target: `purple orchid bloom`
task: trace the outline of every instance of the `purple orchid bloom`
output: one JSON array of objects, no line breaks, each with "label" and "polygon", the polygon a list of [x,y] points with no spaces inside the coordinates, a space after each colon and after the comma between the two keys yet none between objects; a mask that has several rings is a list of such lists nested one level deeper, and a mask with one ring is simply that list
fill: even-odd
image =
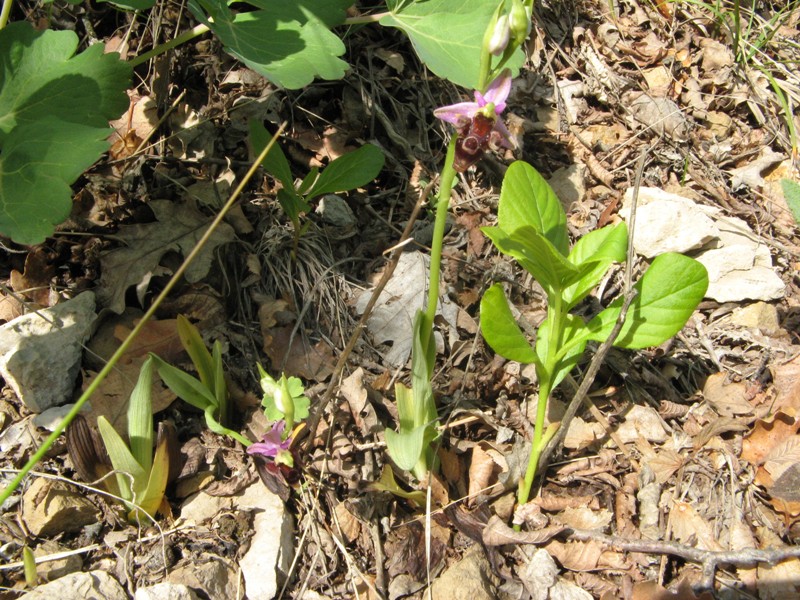
[{"label": "purple orchid bloom", "polygon": [[464,102],[442,107],[435,110],[434,115],[438,118],[455,125],[459,130],[459,140],[456,152],[455,169],[462,172],[480,158],[487,147],[498,149],[502,147],[511,148],[510,134],[500,118],[506,107],[506,101],[511,89],[511,70],[505,69],[488,87],[484,94],[478,91],[474,92],[475,102]]},{"label": "purple orchid bloom", "polygon": [[284,455],[288,450],[291,443],[291,436],[285,440],[281,440],[285,427],[285,422],[281,420],[273,423],[271,430],[262,437],[262,441],[251,444],[246,450],[248,454],[255,455],[259,455],[273,459]]}]

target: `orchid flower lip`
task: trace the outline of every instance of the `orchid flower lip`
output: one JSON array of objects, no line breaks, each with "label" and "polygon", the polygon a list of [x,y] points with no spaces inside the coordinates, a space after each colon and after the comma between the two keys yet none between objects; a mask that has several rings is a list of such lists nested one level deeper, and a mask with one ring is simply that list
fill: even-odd
[{"label": "orchid flower lip", "polygon": [[282,435],[285,428],[285,421],[276,421],[272,426],[271,430],[262,437],[262,441],[251,444],[247,449],[247,454],[257,454],[274,459],[282,451],[287,451],[291,443],[291,437],[282,441]]}]

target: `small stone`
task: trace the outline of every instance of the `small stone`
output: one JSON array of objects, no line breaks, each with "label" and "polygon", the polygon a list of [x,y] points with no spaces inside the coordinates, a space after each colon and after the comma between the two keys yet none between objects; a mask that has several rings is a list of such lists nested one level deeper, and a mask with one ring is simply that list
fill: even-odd
[{"label": "small stone", "polygon": [[73,299],[63,302],[52,307],[24,315],[0,327],[0,373],[22,402],[34,413],[71,401],[82,357],[82,345],[88,338],[95,319],[95,295],[91,292],[84,292]]},{"label": "small stone", "polygon": [[22,517],[31,533],[37,536],[50,536],[65,532],[74,532],[98,520],[98,512],[96,507],[84,496],[77,492],[71,490],[61,483],[48,479],[40,478],[35,480],[23,495]]},{"label": "small stone", "polygon": [[137,589],[133,600],[199,600],[199,597],[187,586],[183,584],[165,582],[154,585]]},{"label": "small stone", "polygon": [[[226,561],[216,556],[205,554],[187,563],[179,566],[172,570],[167,578],[167,582],[174,584],[179,583],[201,592],[210,600],[226,600],[237,597],[237,590],[238,576],[236,570]],[[261,596],[248,595],[250,599],[255,600]]]},{"label": "small stone", "polygon": [[763,302],[755,302],[744,307],[735,309],[731,315],[731,324],[742,327],[756,329],[760,330],[764,335],[773,335],[779,331],[780,325],[778,313],[777,309],[774,305]]},{"label": "small stone", "polygon": [[492,600],[497,597],[495,577],[492,572],[491,567],[480,546],[475,546],[462,557],[460,561],[452,565],[433,583],[431,591],[432,597],[438,600],[461,600],[465,598],[472,600]]},{"label": "small stone", "polygon": [[586,166],[579,164],[574,164],[567,167],[561,168],[554,172],[548,181],[549,184],[560,201],[565,210],[569,210],[572,205],[580,201],[584,196],[586,191],[585,180]]},{"label": "small stone", "polygon": [[286,579],[294,551],[293,522],[283,503],[278,496],[268,491],[259,481],[245,490],[243,494],[236,497],[236,506],[243,510],[249,509],[254,511],[253,526],[254,534],[251,540],[250,547],[239,563],[245,582],[247,596],[252,599],[272,598],[278,593],[280,580]]},{"label": "small stone", "polygon": [[[37,574],[41,580],[48,581],[52,581],[80,570],[83,562],[81,556],[77,554],[75,554],[56,560],[50,560],[36,564]],[[46,540],[33,550],[34,557],[38,559],[44,557],[57,554],[69,549],[52,540]]]},{"label": "small stone", "polygon": [[60,600],[88,600],[92,599],[115,600],[128,600],[128,596],[120,584],[106,571],[97,571],[73,573],[39,586],[22,596],[17,600],[52,600],[56,598]]}]

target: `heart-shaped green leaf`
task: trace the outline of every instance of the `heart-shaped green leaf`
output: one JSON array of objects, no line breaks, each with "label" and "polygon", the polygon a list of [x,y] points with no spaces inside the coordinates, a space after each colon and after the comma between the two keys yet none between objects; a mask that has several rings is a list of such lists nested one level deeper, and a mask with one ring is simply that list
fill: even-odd
[{"label": "heart-shaped green leaf", "polygon": [[[406,33],[419,57],[432,72],[468,89],[474,89],[478,86],[482,43],[486,29],[498,5],[498,0],[428,0],[424,1],[397,3],[391,13],[380,19],[381,25],[399,28]],[[515,75],[524,60],[524,53],[518,49],[507,64]]]}]

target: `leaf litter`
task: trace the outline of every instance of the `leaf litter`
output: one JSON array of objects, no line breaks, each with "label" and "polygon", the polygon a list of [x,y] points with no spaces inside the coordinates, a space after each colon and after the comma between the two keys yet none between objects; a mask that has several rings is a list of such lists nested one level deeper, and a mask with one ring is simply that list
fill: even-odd
[{"label": "leaf litter", "polygon": [[[742,220],[764,271],[780,279],[769,300],[776,313],[758,318],[739,313],[756,305],[741,295],[707,300],[677,339],[659,348],[609,358],[592,400],[609,427],[581,410],[535,501],[517,511],[529,529],[515,533],[505,503],[514,490],[512,443],[530,434],[523,421],[535,383],[520,365],[502,364],[487,351],[473,322],[485,274],[504,277],[528,315],[541,314],[541,297],[478,236],[480,226],[490,224],[501,166],[488,160],[464,176],[453,203],[457,218],[447,241],[439,366],[434,383],[443,416],[451,418],[440,453],[445,478],[437,483],[440,506],[432,506],[430,556],[426,552],[424,492],[400,472],[380,492],[367,486],[387,473],[381,428],[393,425],[392,383],[406,377],[411,317],[422,301],[426,254],[413,249],[402,256],[415,267],[394,273],[341,381],[327,381],[358,315],[356,295],[384,265],[381,253],[397,240],[409,207],[402,206],[410,163],[371,187],[345,196],[363,235],[340,240],[313,226],[293,259],[288,251],[291,237],[276,215],[272,182],[265,177],[238,217],[254,228],[226,226],[189,274],[176,300],[206,285],[219,292],[228,316],[193,303],[196,318],[216,321],[208,331],[225,340],[232,375],[243,390],[253,390],[255,360],[340,390],[310,444],[306,482],[318,501],[303,495],[289,504],[307,538],[298,548],[299,566],[287,589],[291,598],[306,586],[323,598],[361,593],[423,597],[429,571],[433,578],[464,562],[460,583],[485,576],[466,550],[478,540],[487,545],[492,574],[478,588],[528,598],[709,598],[711,585],[721,597],[789,598],[798,593],[800,560],[789,551],[800,535],[798,382],[798,234],[782,195],[768,189],[772,172],[795,180],[785,116],[756,61],[741,63],[726,36],[713,34],[714,16],[704,5],[630,2],[613,19],[605,2],[576,6],[584,26],[567,29],[567,7],[545,4],[534,37],[552,71],[525,69],[509,103],[524,125],[519,136],[524,156],[547,176],[575,164],[585,192],[576,194],[568,217],[576,235],[593,229],[601,219],[616,219],[637,154],[648,152],[645,184],[682,195],[711,214]],[[114,225],[116,234],[93,250],[90,242],[61,241],[6,258],[4,271],[13,291],[42,307],[54,303],[58,291],[91,281],[114,313],[143,303],[193,245],[212,213],[187,198],[214,196],[207,182],[228,181],[247,160],[243,139],[225,115],[242,99],[271,101],[272,123],[291,116],[286,104],[296,100],[317,117],[294,119],[286,143],[296,171],[327,163],[358,139],[376,140],[398,158],[425,146],[416,140],[441,134],[410,125],[424,112],[462,97],[460,90],[428,84],[422,95],[416,58],[401,44],[360,63],[393,76],[369,84],[384,102],[362,103],[363,89],[352,74],[333,86],[349,102],[335,103],[323,86],[311,85],[304,99],[246,77],[227,77],[236,63],[224,55],[198,53],[182,84],[203,100],[185,97],[157,137],[160,150],[117,181],[90,177],[85,190],[97,205],[113,206],[102,226]],[[229,448],[201,430],[197,416],[172,404],[163,413],[178,424],[184,438],[207,446],[195,469],[232,493],[241,486]],[[130,152],[154,124],[150,99],[161,108],[177,94],[147,80],[117,129]],[[215,537],[199,527],[169,537],[187,561],[198,558],[197,544],[229,566],[239,559],[235,529],[222,530]],[[787,22],[773,43],[752,57],[790,60],[797,23]],[[42,435],[25,423],[28,435],[7,458],[13,467]],[[122,367],[117,391],[104,391],[116,409],[137,369]],[[110,505],[97,496],[103,534],[121,526]],[[776,548],[781,560],[749,562],[746,551]],[[776,72],[797,105],[797,76],[778,67]],[[4,438],[22,424],[9,396]],[[97,551],[86,555],[87,566],[119,560],[116,553]],[[71,469],[57,454],[47,465],[70,478]],[[169,330],[152,329],[153,344],[170,339]],[[88,540],[69,533],[62,540],[76,548]],[[702,236],[697,247],[714,251],[718,241]],[[19,544],[23,538],[11,528],[2,541]],[[141,568],[136,578],[159,578],[158,571]],[[168,328],[177,308],[156,323]],[[405,497],[384,490],[399,485]],[[142,547],[133,536],[123,546]],[[370,44],[367,34],[352,43]]]}]

